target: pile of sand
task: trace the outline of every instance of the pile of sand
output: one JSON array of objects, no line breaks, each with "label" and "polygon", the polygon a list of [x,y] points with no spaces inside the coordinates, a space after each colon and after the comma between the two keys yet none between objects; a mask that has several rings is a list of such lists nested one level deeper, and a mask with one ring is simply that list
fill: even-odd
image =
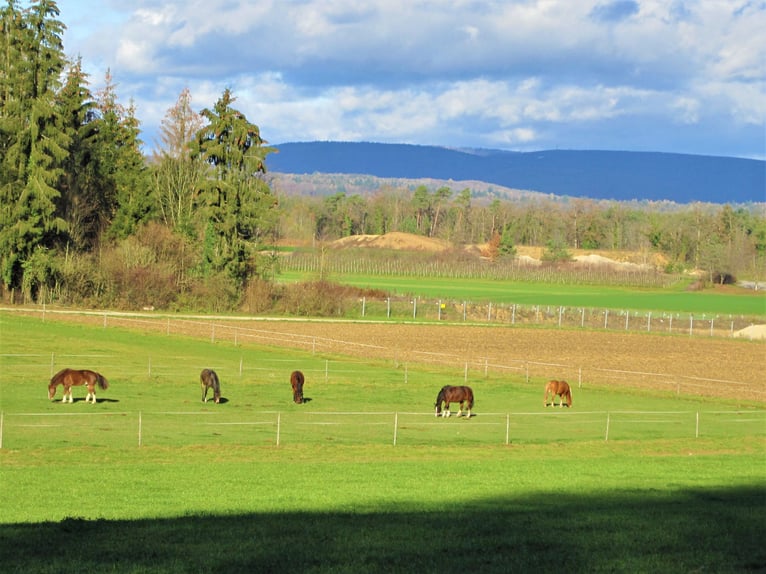
[{"label": "pile of sand", "polygon": [[766,325],[753,325],[737,331],[733,333],[733,337],[743,338],[747,338],[751,340],[762,340],[766,339]]},{"label": "pile of sand", "polygon": [[420,251],[441,252],[452,249],[451,243],[438,239],[426,237],[400,232],[391,232],[383,235],[356,235],[342,238],[332,242],[331,246],[335,248],[364,247]]}]

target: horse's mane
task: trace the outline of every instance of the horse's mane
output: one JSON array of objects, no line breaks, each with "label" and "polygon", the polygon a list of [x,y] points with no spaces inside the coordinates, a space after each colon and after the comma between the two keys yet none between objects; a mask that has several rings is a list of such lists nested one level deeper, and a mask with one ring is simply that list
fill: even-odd
[{"label": "horse's mane", "polygon": [[66,368],[62,369],[53,376],[50,381],[50,385],[57,385],[62,383],[62,380],[70,369]]}]

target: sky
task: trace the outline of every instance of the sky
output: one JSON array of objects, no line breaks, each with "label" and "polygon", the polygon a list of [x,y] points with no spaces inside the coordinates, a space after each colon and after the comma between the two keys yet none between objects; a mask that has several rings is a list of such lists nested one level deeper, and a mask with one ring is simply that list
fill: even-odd
[{"label": "sky", "polygon": [[193,109],[212,108],[227,87],[236,98],[233,106],[260,128],[261,136],[271,144],[302,141],[358,141],[531,151],[554,149],[653,151],[766,159],[766,0],[130,0],[57,0],[65,26],[64,49],[68,56],[81,58],[94,92],[102,86],[109,69],[121,104],[134,103],[146,150],[157,148],[162,120],[186,87],[191,91]]}]

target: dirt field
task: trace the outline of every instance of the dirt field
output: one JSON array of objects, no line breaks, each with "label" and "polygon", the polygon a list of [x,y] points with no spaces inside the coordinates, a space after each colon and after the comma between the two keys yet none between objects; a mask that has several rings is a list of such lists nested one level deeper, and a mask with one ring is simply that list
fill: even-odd
[{"label": "dirt field", "polygon": [[304,337],[300,339],[305,346],[307,338],[316,338],[322,350],[359,356],[393,358],[403,361],[433,361],[440,357],[458,362],[472,361],[503,365],[516,361],[565,365],[593,373],[607,369],[662,374],[672,377],[694,377],[744,383],[754,386],[763,382],[766,369],[766,345],[759,342],[730,339],[642,334],[497,327],[434,325],[389,325],[377,324],[285,321],[279,322],[258,323],[257,330]]}]

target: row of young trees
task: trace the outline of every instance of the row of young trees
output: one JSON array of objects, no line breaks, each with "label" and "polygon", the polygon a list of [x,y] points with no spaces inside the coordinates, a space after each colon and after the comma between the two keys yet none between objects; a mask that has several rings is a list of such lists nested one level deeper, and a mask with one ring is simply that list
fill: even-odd
[{"label": "row of young trees", "polygon": [[213,106],[194,112],[189,90],[183,91],[162,122],[157,150],[150,158],[143,154],[140,125],[134,104],[121,105],[111,75],[107,72],[102,89],[93,92],[79,60],[66,58],[61,38],[65,28],[54,0],[35,0],[25,9],[15,0],[0,9],[2,74],[0,82],[0,297],[13,298],[18,292],[25,300],[54,299],[66,302],[133,307],[142,303],[191,308],[213,301],[221,310],[237,305],[260,279],[273,277],[278,257],[264,248],[282,238],[305,242],[325,242],[348,235],[400,231],[446,239],[456,244],[490,243],[493,257],[514,254],[514,245],[544,245],[554,257],[566,257],[568,248],[619,249],[663,252],[674,265],[701,267],[720,277],[763,267],[766,259],[766,216],[750,209],[699,205],[669,209],[584,200],[477,201],[469,188],[455,192],[450,187],[382,188],[368,195],[337,193],[322,198],[290,194],[265,177],[267,156],[275,150],[262,139],[259,128],[234,107],[235,97],[227,88]]},{"label": "row of young trees", "polygon": [[253,254],[259,241],[275,225],[276,201],[263,177],[266,155],[273,151],[260,136],[259,128],[232,106],[236,98],[227,89],[213,107],[194,113],[187,89],[163,121],[161,149],[149,159],[141,151],[140,126],[133,104],[121,106],[110,73],[106,73],[104,88],[92,94],[80,61],[66,58],[61,37],[65,28],[54,0],[36,0],[23,9],[17,0],[9,0],[0,12],[1,29],[0,44],[3,73],[0,77],[0,278],[5,294],[19,291],[32,298],[41,289],[60,282],[62,269],[60,259],[104,252],[132,238],[149,222],[161,222],[184,243],[197,251],[186,271],[199,278],[219,277],[238,287],[253,273]]}]

